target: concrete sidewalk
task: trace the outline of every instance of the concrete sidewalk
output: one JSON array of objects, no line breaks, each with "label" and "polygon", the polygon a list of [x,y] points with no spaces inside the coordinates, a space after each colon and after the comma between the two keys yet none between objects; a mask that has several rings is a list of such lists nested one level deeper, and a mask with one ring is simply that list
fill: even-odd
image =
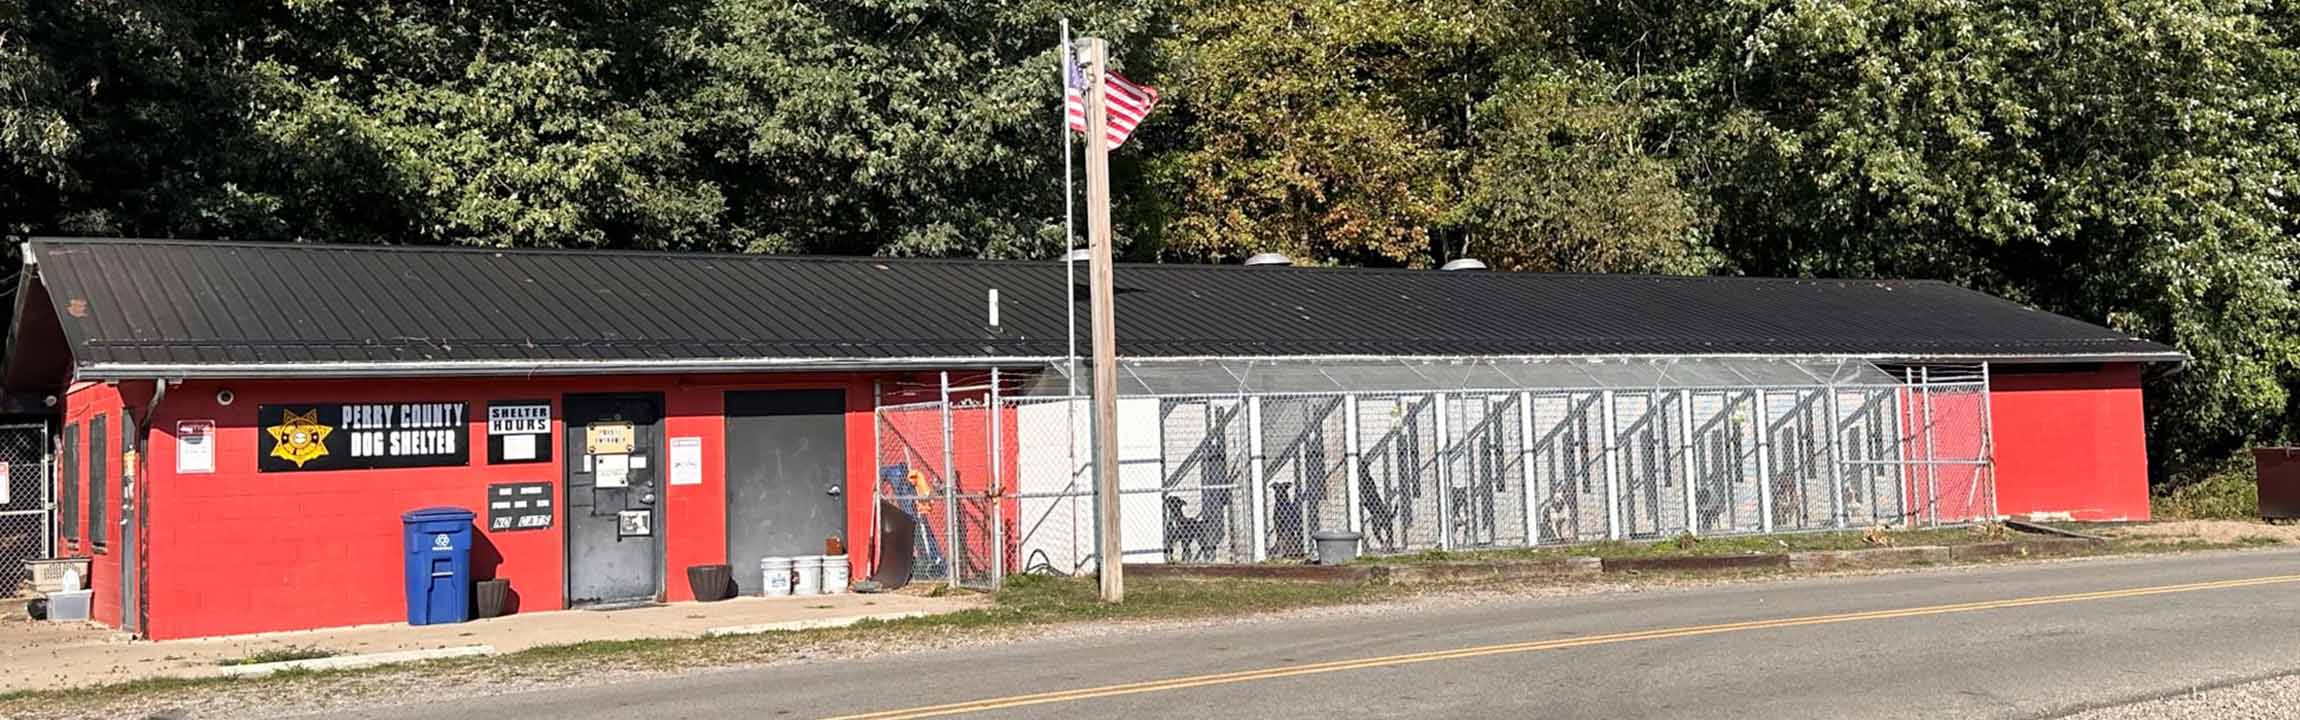
[{"label": "concrete sidewalk", "polygon": [[682,603],[609,611],[571,610],[527,613],[467,623],[418,627],[394,624],[154,642],[131,640],[124,634],[87,624],[32,621],[24,617],[22,603],[10,600],[0,621],[0,692],[84,686],[158,677],[201,677],[227,674],[225,663],[272,650],[317,648],[341,657],[403,652],[418,658],[431,654],[473,654],[475,645],[496,653],[589,641],[696,637],[846,625],[865,619],[890,619],[951,612],[981,606],[987,601],[978,597],[933,598],[903,594],[841,595],[771,598],[743,597],[715,603]]}]

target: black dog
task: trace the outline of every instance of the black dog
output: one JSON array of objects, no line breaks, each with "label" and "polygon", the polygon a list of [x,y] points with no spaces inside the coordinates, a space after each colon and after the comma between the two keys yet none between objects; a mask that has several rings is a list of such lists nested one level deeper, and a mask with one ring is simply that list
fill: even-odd
[{"label": "black dog", "polygon": [[1191,518],[1185,512],[1185,504],[1182,498],[1167,495],[1164,499],[1164,526],[1168,562],[1213,562],[1224,533],[1221,511],[1210,502],[1203,508],[1199,517]]},{"label": "black dog", "polygon": [[1365,526],[1374,536],[1383,551],[1394,552],[1397,548],[1394,528],[1397,512],[1395,504],[1385,500],[1379,484],[1370,472],[1361,470],[1358,479],[1360,504],[1365,516]]}]

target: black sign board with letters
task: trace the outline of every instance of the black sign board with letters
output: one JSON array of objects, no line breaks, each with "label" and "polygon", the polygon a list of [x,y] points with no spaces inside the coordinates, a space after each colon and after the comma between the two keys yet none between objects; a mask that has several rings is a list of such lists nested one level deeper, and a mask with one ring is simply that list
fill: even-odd
[{"label": "black sign board with letters", "polygon": [[488,526],[489,531],[511,531],[545,529],[551,527],[555,513],[552,500],[553,482],[495,484],[489,485]]},{"label": "black sign board with letters", "polygon": [[279,472],[467,465],[468,461],[467,404],[460,402],[418,402],[414,403],[329,403],[262,405],[258,408],[258,470],[265,472]]},{"label": "black sign board with letters", "polygon": [[505,464],[549,462],[554,455],[551,429],[552,407],[549,400],[521,400],[517,401],[492,401],[487,404],[487,459],[490,464]]}]

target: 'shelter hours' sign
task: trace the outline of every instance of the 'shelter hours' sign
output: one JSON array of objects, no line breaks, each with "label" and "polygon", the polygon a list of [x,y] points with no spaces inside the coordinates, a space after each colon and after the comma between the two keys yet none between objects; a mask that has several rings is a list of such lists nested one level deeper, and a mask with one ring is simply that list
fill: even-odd
[{"label": "'shelter hours' sign", "polygon": [[423,403],[332,403],[261,405],[258,410],[258,468],[264,472],[451,466],[468,464],[467,403],[458,402],[431,402]]}]

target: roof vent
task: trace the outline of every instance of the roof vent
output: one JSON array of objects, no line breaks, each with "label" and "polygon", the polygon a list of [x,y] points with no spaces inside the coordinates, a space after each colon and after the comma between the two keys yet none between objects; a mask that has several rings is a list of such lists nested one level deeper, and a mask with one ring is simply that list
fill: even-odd
[{"label": "roof vent", "polygon": [[1486,264],[1476,258],[1460,258],[1445,262],[1439,270],[1446,271],[1479,270],[1488,269]]},{"label": "roof vent", "polygon": [[1248,258],[1242,263],[1246,266],[1290,266],[1294,263],[1289,257],[1281,253],[1269,252],[1262,252]]}]

